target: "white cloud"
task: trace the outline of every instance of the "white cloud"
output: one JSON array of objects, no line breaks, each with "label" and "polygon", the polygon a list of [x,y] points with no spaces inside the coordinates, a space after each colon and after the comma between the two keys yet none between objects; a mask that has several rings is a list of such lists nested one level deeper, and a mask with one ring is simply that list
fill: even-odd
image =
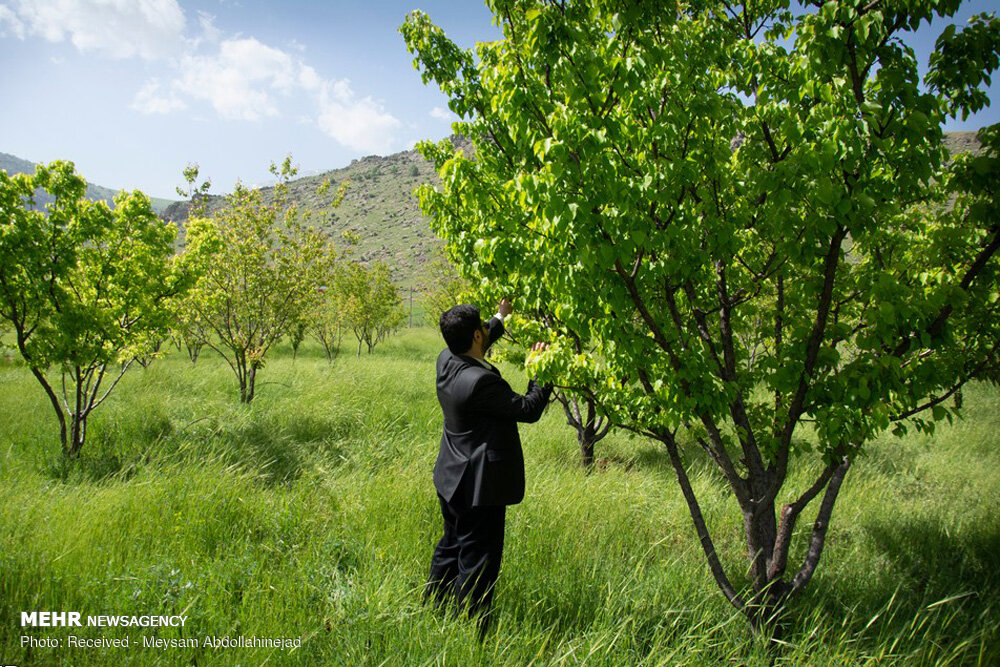
[{"label": "white cloud", "polygon": [[185,109],[187,105],[172,92],[163,93],[158,80],[154,79],[145,84],[137,93],[133,100],[131,108],[146,114],[166,114],[171,112]]},{"label": "white cloud", "polygon": [[[200,10],[190,25],[178,0],[8,0],[0,6],[0,35],[31,36],[54,42],[70,42],[81,52],[92,52],[119,59],[136,58],[160,62],[160,78],[151,78],[135,93],[130,108],[144,114],[167,114],[192,107],[195,101],[206,102],[224,119],[253,121],[282,115],[283,110],[295,119],[304,107],[316,110],[312,122],[331,139],[358,152],[386,152],[399,146],[398,135],[404,125],[373,96],[356,94],[348,80],[327,80],[304,61],[305,47],[293,40],[287,51],[269,46],[252,37],[226,38],[215,25],[215,16]],[[435,118],[453,119],[445,109],[431,111]]]},{"label": "white cloud", "polygon": [[22,22],[24,32],[41,37],[52,42],[70,41],[81,52],[96,51],[114,58],[138,57],[152,59],[173,55],[183,48],[185,21],[184,12],[176,0],[16,0],[16,18]]},{"label": "white cloud", "polygon": [[203,41],[210,43],[217,43],[221,38],[222,32],[214,25],[215,17],[209,13],[199,10],[198,13],[198,19],[202,32],[201,37],[195,41],[196,45]]},{"label": "white cloud", "polygon": [[221,117],[229,119],[254,120],[279,114],[272,93],[287,94],[297,87],[303,66],[292,59],[288,54],[263,44],[254,38],[223,40],[217,54],[209,56],[188,55],[181,60],[181,76],[175,83],[177,90],[191,97],[208,101]]},{"label": "white cloud", "polygon": [[150,81],[137,95],[132,107],[148,113],[162,113],[183,108],[179,95],[207,102],[225,119],[254,121],[281,115],[281,101],[292,99],[299,103],[310,102],[318,107],[318,114],[314,121],[320,130],[341,144],[357,151],[384,152],[397,147],[396,134],[403,124],[373,98],[356,94],[347,80],[335,81],[324,80],[315,69],[297,57],[252,38],[222,40],[217,53],[210,55],[188,55],[181,59],[179,76],[171,84],[171,95],[162,95],[158,82]]},{"label": "white cloud", "polygon": [[447,109],[440,107],[434,107],[430,112],[430,116],[436,119],[447,121],[452,121],[456,119],[453,113]]},{"label": "white cloud", "polygon": [[321,130],[338,142],[352,149],[360,151],[386,153],[397,146],[396,134],[403,124],[384,109],[383,105],[369,96],[359,97],[352,91],[349,80],[341,80],[325,86],[320,96],[320,112],[318,123]]},{"label": "white cloud", "polygon": [[8,6],[0,5],[0,36],[5,36],[10,34],[20,39],[24,39],[26,35],[25,25],[18,17]]},{"label": "white cloud", "polygon": [[301,64],[298,75],[298,84],[305,90],[311,92],[320,92],[323,87],[323,80],[311,66]]}]

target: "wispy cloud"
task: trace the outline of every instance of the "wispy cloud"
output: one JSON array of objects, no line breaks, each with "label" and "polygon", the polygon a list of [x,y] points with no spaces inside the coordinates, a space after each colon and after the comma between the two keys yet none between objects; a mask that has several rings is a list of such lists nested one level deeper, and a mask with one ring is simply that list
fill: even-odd
[{"label": "wispy cloud", "polygon": [[[220,117],[232,120],[254,121],[283,115],[283,110],[295,105],[299,108],[287,113],[298,114],[303,103],[316,109],[313,124],[335,141],[351,149],[364,152],[385,152],[399,147],[398,132],[403,124],[371,96],[357,95],[348,79],[335,80],[324,78],[298,55],[268,45],[251,37],[222,40],[216,52],[209,54],[187,55],[180,60],[178,75],[170,83],[171,94],[178,98],[208,102]],[[163,113],[166,97],[156,96],[157,104],[144,104],[137,98],[135,107],[150,113]],[[176,105],[169,110],[180,110],[184,106]]]},{"label": "wispy cloud", "polygon": [[440,107],[434,107],[429,113],[430,116],[436,119],[447,121],[452,121],[456,120],[455,115],[447,109]]},{"label": "wispy cloud", "polygon": [[15,12],[13,12],[8,6],[0,5],[0,37],[4,36],[11,35],[20,39],[24,39],[26,35],[26,29],[24,24]]},{"label": "wispy cloud", "polygon": [[397,135],[402,126],[400,121],[384,109],[383,105],[369,96],[360,97],[354,93],[347,79],[324,85],[320,95],[320,111],[318,122],[320,129],[339,143],[358,151],[386,152],[398,146]]},{"label": "wispy cloud", "polygon": [[215,17],[204,11],[198,10],[198,20],[201,31],[201,35],[191,44],[196,47],[202,42],[217,43],[222,38],[222,32],[214,25]]},{"label": "wispy cloud", "polygon": [[35,36],[53,42],[69,41],[80,51],[119,59],[138,58],[159,64],[160,74],[147,80],[134,96],[130,108],[143,114],[198,113],[198,108],[208,104],[220,118],[235,121],[259,121],[270,118],[300,118],[303,109],[312,109],[311,124],[335,141],[356,151],[383,152],[400,147],[398,137],[403,124],[373,96],[354,92],[350,80],[324,77],[305,61],[306,50],[294,41],[286,50],[268,45],[251,36],[224,36],[211,14],[199,10],[195,19],[189,22],[178,0],[10,0],[0,6],[0,35],[11,35],[21,39]]},{"label": "wispy cloud", "polygon": [[158,79],[153,79],[144,84],[135,96],[131,108],[146,114],[166,114],[176,111],[186,109],[187,105],[172,92],[163,90]]},{"label": "wispy cloud", "polygon": [[177,54],[184,46],[185,15],[179,4],[174,0],[17,0],[12,7],[0,7],[0,22],[12,25],[12,33],[22,38],[27,35],[37,36],[51,42],[70,41],[80,52],[98,52],[113,58],[133,58],[156,59]]}]

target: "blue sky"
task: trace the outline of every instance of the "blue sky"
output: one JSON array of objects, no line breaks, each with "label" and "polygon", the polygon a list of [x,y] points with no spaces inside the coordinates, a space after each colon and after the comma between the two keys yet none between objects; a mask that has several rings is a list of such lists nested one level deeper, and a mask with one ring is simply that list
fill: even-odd
[{"label": "blue sky", "polygon": [[114,188],[140,188],[152,195],[173,198],[185,164],[195,161],[212,180],[214,192],[229,191],[237,178],[251,184],[269,180],[268,165],[290,153],[304,173],[345,166],[354,158],[409,149],[418,139],[446,137],[453,119],[438,89],[423,85],[397,30],[408,11],[419,5],[463,47],[500,36],[485,5],[467,0],[370,0],[366,2],[276,2],[249,0],[0,0],[0,150],[36,162],[70,158],[88,181]]},{"label": "blue sky", "polygon": [[[269,1],[265,0],[0,0],[0,150],[36,162],[70,158],[89,181],[112,188],[140,188],[154,196],[173,198],[185,164],[195,161],[213,182],[213,192],[229,191],[237,178],[251,184],[268,181],[267,165],[290,153],[305,173],[345,166],[354,158],[409,149],[416,140],[447,136],[451,120],[444,97],[433,86],[423,86],[397,30],[408,11],[419,6],[462,47],[499,37],[488,10],[478,0]],[[943,24],[917,33],[912,44],[923,62]],[[948,129],[972,129],[1000,121],[999,106]],[[994,10],[992,1],[966,1],[954,22],[963,24],[971,13]],[[997,99],[996,82],[990,96]]]}]

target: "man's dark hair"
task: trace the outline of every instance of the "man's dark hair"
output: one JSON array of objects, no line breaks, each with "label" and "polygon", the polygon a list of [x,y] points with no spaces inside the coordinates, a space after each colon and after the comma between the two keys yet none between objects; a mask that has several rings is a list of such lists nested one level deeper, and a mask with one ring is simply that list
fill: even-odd
[{"label": "man's dark hair", "polygon": [[472,345],[474,333],[482,328],[482,322],[479,309],[471,305],[457,305],[442,313],[439,322],[441,332],[450,351],[455,354],[462,354],[468,352]]}]

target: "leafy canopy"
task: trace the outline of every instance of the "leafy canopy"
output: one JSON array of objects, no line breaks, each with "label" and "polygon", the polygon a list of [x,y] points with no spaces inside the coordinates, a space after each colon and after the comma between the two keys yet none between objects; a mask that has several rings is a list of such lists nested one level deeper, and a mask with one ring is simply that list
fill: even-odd
[{"label": "leafy canopy", "polygon": [[[437,82],[462,120],[453,129],[474,141],[475,158],[444,143],[418,146],[441,173],[442,189],[421,188],[421,204],[467,277],[484,292],[519,295],[521,308],[550,315],[552,348],[530,367],[538,377],[592,396],[616,424],[665,442],[715,578],[728,598],[755,623],[769,619],[765,597],[781,599],[804,588],[816,566],[841,480],[858,451],[881,432],[908,419],[926,430],[951,413],[943,401],[971,379],[996,373],[999,334],[997,249],[1000,244],[995,187],[1000,144],[995,127],[981,134],[985,155],[948,162],[942,143],[942,121],[988,103],[980,88],[998,64],[1000,25],[994,17],[977,16],[965,30],[945,29],[923,85],[905,35],[935,17],[954,14],[959,1],[807,3],[801,10],[779,1],[746,3],[495,0],[487,2],[503,28],[504,40],[478,45],[476,54],[459,49],[421,12],[410,13],[401,31],[425,80]],[[752,594],[740,594],[723,571],[680,455],[687,444],[704,448],[738,500],[746,531]],[[795,517],[821,492],[823,497],[802,567],[783,579]],[[774,507],[794,460],[821,473],[778,514]]]},{"label": "leafy canopy", "polygon": [[[106,398],[133,359],[149,356],[170,328],[176,309],[176,297],[186,288],[188,280],[175,261],[173,250],[176,228],[159,220],[146,196],[139,191],[117,194],[113,210],[103,201],[95,202],[85,199],[86,183],[69,162],[58,161],[38,166],[34,175],[0,173],[0,314],[14,329],[17,348],[48,396],[59,419],[64,453],[75,455],[84,445],[86,418]],[[37,193],[47,193],[55,199],[41,211],[33,204]],[[113,365],[120,364],[118,371],[105,376]],[[50,369],[61,379],[54,383]]]}]

